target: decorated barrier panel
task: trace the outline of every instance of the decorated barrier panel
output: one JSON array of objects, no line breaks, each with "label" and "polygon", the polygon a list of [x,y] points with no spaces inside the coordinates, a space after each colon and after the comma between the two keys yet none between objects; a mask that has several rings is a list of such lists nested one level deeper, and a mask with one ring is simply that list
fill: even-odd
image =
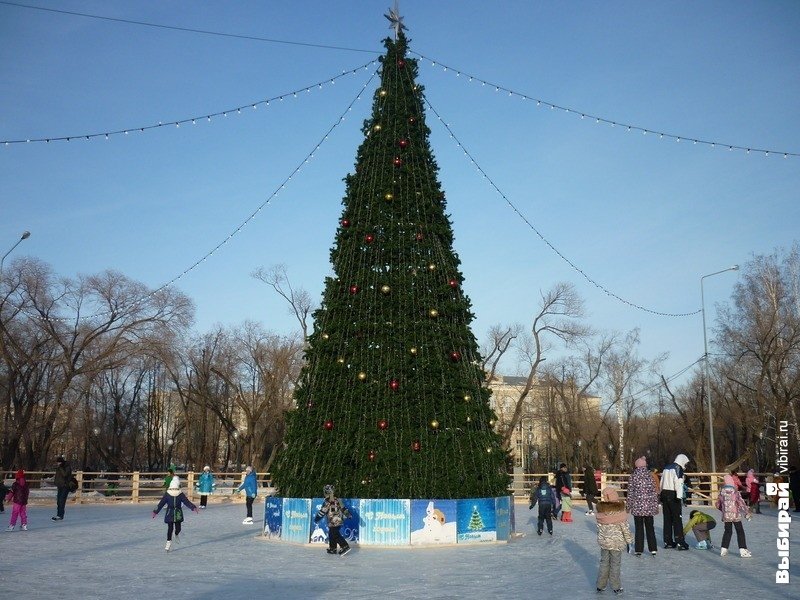
[{"label": "decorated barrier panel", "polygon": [[[340,531],[347,541],[365,546],[429,546],[494,542],[508,542],[514,530],[513,517],[513,497],[505,497],[447,500],[369,499],[341,499],[351,514],[344,522]],[[324,545],[328,543],[328,526],[324,518],[315,523],[313,519],[323,502],[322,498],[310,499],[269,497],[265,505],[264,537],[295,543]]]}]

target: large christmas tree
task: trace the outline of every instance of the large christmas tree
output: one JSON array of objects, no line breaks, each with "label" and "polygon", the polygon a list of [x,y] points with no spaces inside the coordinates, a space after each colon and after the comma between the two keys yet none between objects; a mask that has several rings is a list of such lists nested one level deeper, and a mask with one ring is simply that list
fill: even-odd
[{"label": "large christmas tree", "polygon": [[321,495],[324,483],[335,483],[339,495],[364,498],[458,498],[500,496],[507,493],[508,478],[500,439],[493,428],[495,416],[489,405],[476,340],[469,327],[473,317],[469,299],[463,294],[459,260],[453,249],[453,234],[430,145],[423,104],[423,88],[416,83],[417,61],[406,56],[407,40],[400,26],[393,39],[386,39],[379,87],[375,92],[371,119],[365,121],[354,173],[347,175],[342,215],[331,256],[335,276],[327,278],[321,307],[314,314],[315,325],[306,354],[307,359],[296,394],[296,408],[288,414],[285,444],[273,470],[273,480],[284,497],[313,497]]}]

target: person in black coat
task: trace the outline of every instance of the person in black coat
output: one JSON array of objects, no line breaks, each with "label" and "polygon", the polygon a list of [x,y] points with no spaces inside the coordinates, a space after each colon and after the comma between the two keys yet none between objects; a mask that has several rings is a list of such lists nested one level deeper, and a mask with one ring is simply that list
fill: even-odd
[{"label": "person in black coat", "polygon": [[70,467],[62,455],[57,461],[58,465],[55,472],[54,483],[57,489],[57,514],[51,518],[54,521],[64,520],[66,502],[70,491],[69,487],[72,476],[72,471]]},{"label": "person in black coat", "polygon": [[595,498],[598,494],[597,484],[594,475],[594,468],[588,464],[584,470],[582,486],[582,492],[586,499],[588,508],[587,515],[594,515],[593,507]]},{"label": "person in black coat", "polygon": [[538,503],[539,509],[537,527],[537,534],[541,536],[546,521],[548,533],[552,535],[553,531],[553,527],[552,523],[554,511],[558,506],[558,502],[554,490],[549,484],[546,476],[542,476],[537,488],[531,492],[529,510],[532,510]]},{"label": "person in black coat", "polygon": [[554,487],[559,506],[555,509],[554,516],[557,516],[560,506],[562,495],[561,490],[566,486],[569,490],[573,489],[571,476],[565,463],[561,463],[558,470],[555,473],[555,478]]}]

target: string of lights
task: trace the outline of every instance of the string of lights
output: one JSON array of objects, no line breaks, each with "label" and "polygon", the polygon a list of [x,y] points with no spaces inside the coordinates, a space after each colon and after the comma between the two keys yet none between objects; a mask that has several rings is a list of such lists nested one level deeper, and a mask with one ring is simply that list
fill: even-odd
[{"label": "string of lights", "polygon": [[717,147],[731,151],[741,151],[747,154],[758,153],[768,156],[799,157],[800,153],[795,152],[767,149],[703,139],[695,136],[680,135],[652,129],[622,121],[610,119],[587,112],[564,106],[512,90],[504,86],[490,82],[479,77],[449,66],[414,51],[409,51],[430,63],[432,67],[441,66],[445,72],[454,73],[456,77],[463,77],[470,82],[476,82],[482,86],[488,86],[494,88],[495,92],[505,92],[507,96],[535,102],[536,106],[564,112],[579,117],[584,120],[592,120],[598,124],[603,124],[629,132],[635,131],[640,132],[644,135],[654,135],[661,139],[672,140],[679,143],[686,142],[692,145],[702,145],[713,148]]},{"label": "string of lights", "polygon": [[700,309],[690,312],[676,313],[657,311],[640,305],[623,298],[595,280],[568,258],[545,237],[507,196],[503,193],[486,172],[477,162],[473,156],[463,145],[453,131],[426,97],[425,103],[442,124],[456,144],[477,170],[489,184],[517,215],[555,254],[591,284],[616,300],[638,310],[659,316],[670,317],[686,317],[701,313]]},{"label": "string of lights", "polygon": [[226,117],[230,114],[241,115],[245,109],[255,110],[260,106],[270,107],[270,102],[282,101],[286,98],[297,98],[299,94],[309,93],[314,89],[322,89],[324,85],[329,84],[333,85],[337,79],[350,75],[354,75],[363,69],[368,69],[372,65],[378,64],[376,59],[352,69],[344,71],[340,74],[308,86],[304,86],[293,91],[232,108],[203,115],[179,119],[142,126],[132,127],[118,130],[95,133],[66,136],[51,136],[38,138],[1,140],[0,144],[6,145],[32,143],[46,143],[63,141],[68,142],[75,140],[90,140],[96,138],[103,138],[108,139],[112,136],[125,135],[132,133],[143,133],[149,130],[167,127],[173,127],[178,128],[182,125],[188,124],[197,125],[197,123],[209,122],[216,117]]},{"label": "string of lights", "polygon": [[[346,118],[347,113],[351,111],[356,102],[361,99],[363,93],[378,73],[377,68],[359,90],[357,95],[353,98],[339,117],[329,128],[302,161],[285,177],[274,191],[260,204],[230,233],[225,238],[179,274],[141,298],[132,304],[133,307],[165,289],[175,284],[212,256],[230,241],[248,225],[264,208],[268,206],[271,202],[302,169],[304,165],[314,158],[315,154],[328,139],[331,134]],[[81,316],[79,320],[85,320],[96,317],[111,314],[109,310],[85,316]],[[50,318],[50,320],[70,320],[68,319],[56,319]]]},{"label": "string of lights", "polygon": [[231,38],[298,46],[376,54],[382,54],[378,51],[294,41],[239,34],[212,31],[176,26],[105,16],[30,5],[0,0],[0,4],[15,7],[94,19],[168,30]]}]

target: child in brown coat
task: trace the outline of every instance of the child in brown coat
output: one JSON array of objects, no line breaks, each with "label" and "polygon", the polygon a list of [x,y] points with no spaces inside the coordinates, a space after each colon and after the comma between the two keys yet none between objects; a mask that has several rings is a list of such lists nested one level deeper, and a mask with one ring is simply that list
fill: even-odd
[{"label": "child in brown coat", "polygon": [[622,593],[621,572],[621,559],[623,551],[634,540],[629,527],[625,507],[625,503],[619,499],[617,488],[608,487],[602,490],[602,500],[596,504],[596,518],[598,526],[598,543],[601,549],[600,563],[596,586],[597,592],[602,592],[610,582],[615,594]]}]

